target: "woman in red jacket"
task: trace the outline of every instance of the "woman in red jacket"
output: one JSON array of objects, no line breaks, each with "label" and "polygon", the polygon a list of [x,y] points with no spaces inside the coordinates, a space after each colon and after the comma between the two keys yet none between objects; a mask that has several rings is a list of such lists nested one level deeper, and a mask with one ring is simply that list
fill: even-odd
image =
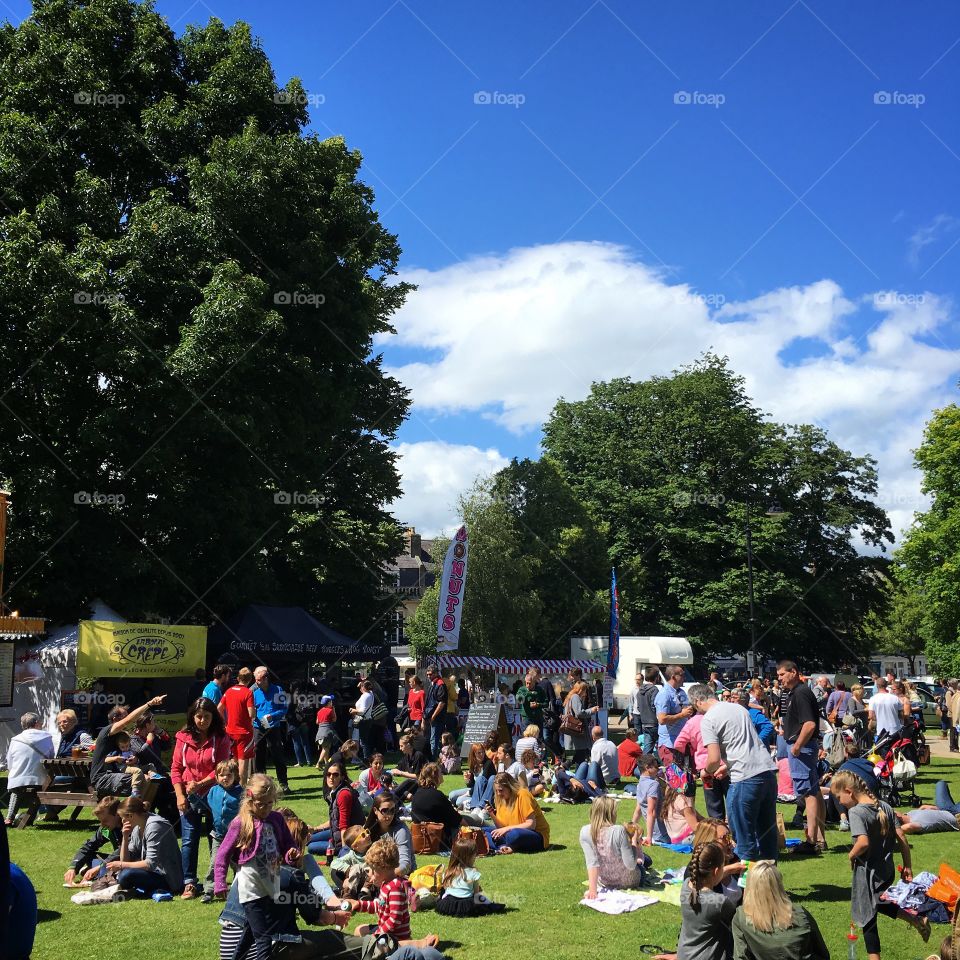
[{"label": "woman in red jacket", "polygon": [[229,759],[231,751],[231,741],[225,732],[224,724],[215,704],[207,698],[201,696],[189,708],[185,727],[177,733],[171,767],[171,775],[181,819],[181,849],[184,884],[183,899],[191,899],[199,895],[197,876],[198,849],[203,822],[211,823],[212,817],[206,797],[210,789],[216,782],[216,767],[219,762]]},{"label": "woman in red jacket", "polygon": [[365,817],[357,792],[352,788],[343,764],[333,761],[326,768],[323,794],[329,805],[329,821],[313,829],[307,849],[312,855],[325,855],[329,857],[337,855],[344,845],[342,834],[350,825],[363,825]]}]

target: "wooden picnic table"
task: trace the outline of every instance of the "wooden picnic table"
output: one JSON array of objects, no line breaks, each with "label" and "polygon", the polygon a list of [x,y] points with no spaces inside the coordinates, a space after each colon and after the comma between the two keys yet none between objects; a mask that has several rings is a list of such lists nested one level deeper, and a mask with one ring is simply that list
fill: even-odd
[{"label": "wooden picnic table", "polygon": [[[64,757],[43,760],[43,766],[49,778],[46,788],[37,793],[38,803],[67,807],[74,806],[70,819],[75,821],[83,807],[95,807],[98,802],[97,792],[90,784],[92,761],[90,755],[78,758]],[[19,827],[25,827],[33,818],[20,818]],[[71,782],[55,783],[57,777],[71,778]]]}]

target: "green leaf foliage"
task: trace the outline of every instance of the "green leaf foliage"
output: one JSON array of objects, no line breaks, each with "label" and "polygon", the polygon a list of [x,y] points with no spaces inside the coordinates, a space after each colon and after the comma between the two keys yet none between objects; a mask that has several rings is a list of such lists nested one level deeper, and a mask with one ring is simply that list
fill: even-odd
[{"label": "green leaf foliage", "polygon": [[[866,653],[862,619],[881,599],[876,573],[886,562],[858,551],[854,535],[881,549],[892,539],[886,514],[874,503],[876,472],[873,459],[840,449],[819,427],[776,425],[750,402],[743,379],[732,372],[724,359],[710,355],[670,376],[636,382],[626,379],[594,384],[587,400],[558,402],[544,429],[544,450],[606,539],[609,562],[617,567],[621,598],[622,633],[688,635],[705,654],[743,652],[750,647],[746,530],[749,510],[753,544],[756,631],[761,654],[790,655],[811,663],[855,662]],[[766,516],[774,500],[783,512]]]},{"label": "green leaf foliage", "polygon": [[358,177],[361,158],[340,140],[304,135],[306,96],[298,80],[279,87],[269,60],[245,24],[191,27],[179,40],[150,4],[122,0],[37,0],[32,17],[0,31],[0,355],[5,391],[0,407],[0,469],[14,492],[6,581],[15,605],[55,619],[77,617],[82,602],[99,595],[131,618],[160,616],[204,622],[250,601],[305,604],[328,622],[355,635],[371,630],[385,606],[379,570],[400,548],[399,528],[383,507],[400,493],[390,446],[409,404],[405,388],[385,374],[372,346],[410,289],[394,279],[401,249],[373,212],[373,193]]},{"label": "green leaf foliage", "polygon": [[960,676],[960,544],[960,408],[953,404],[934,413],[926,428],[923,441],[915,455],[915,464],[923,473],[923,491],[931,497],[930,509],[918,514],[897,555],[904,581],[918,598],[922,613],[922,628],[926,637],[926,655],[933,670],[949,676]]}]

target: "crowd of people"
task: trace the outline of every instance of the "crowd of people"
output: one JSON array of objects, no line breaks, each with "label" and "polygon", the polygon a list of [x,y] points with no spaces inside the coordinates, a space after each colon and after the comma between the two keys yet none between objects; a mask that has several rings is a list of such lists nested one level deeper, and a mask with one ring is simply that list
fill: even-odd
[{"label": "crowd of people", "polygon": [[[409,914],[418,901],[409,879],[418,871],[417,853],[440,851],[450,854],[436,906],[441,915],[460,918],[504,911],[483,894],[476,862],[479,855],[542,854],[550,848],[550,826],[541,802],[591,803],[589,821],[580,832],[590,901],[606,890],[633,889],[646,883],[657,845],[687,845],[693,851],[680,888],[679,960],[829,956],[813,917],[790,900],[776,864],[783,853],[777,818],[778,778],[786,768],[801,812],[805,839],[789,855],[819,857],[826,851],[825,826],[831,820],[851,834],[851,911],[872,960],[880,957],[878,915],[897,916],[929,938],[928,921],[880,898],[895,880],[898,854],[902,880],[912,879],[908,833],[958,829],[959,808],[944,781],[937,785],[935,803],[901,815],[879,797],[874,771],[854,741],[847,741],[842,762],[825,771],[821,734],[853,717],[878,742],[899,734],[915,713],[907,691],[879,676],[872,691],[805,683],[795,663],[782,661],[774,678],[719,691],[715,682],[684,687],[681,667],[651,668],[638,676],[629,711],[630,728],[618,746],[599,723],[599,691],[572,670],[563,693],[532,670],[515,689],[494,694],[510,711],[506,739],[498,728],[470,747],[462,765],[458,740],[472,692],[466,678],[445,678],[433,667],[407,677],[395,701],[373,677],[360,677],[353,707],[329,693],[317,693],[314,732],[302,718],[310,700],[285,693],[263,666],[254,671],[217,666],[188,709],[186,723],[173,740],[169,768],[153,713],[165,700],[157,696],[134,710],[115,706],[100,731],[83,730],[71,710],[58,716],[59,742],[39,728],[39,717],[27,713],[9,752],[10,822],[23,793],[42,784],[42,758],[87,748],[91,753],[91,783],[102,797],[94,811],[98,826],[69,863],[63,883],[158,899],[227,900],[220,919],[221,958],[267,960],[277,937],[300,939],[308,956],[367,955],[371,938],[386,937],[384,954],[404,960],[438,960],[436,935],[412,937]],[[325,820],[312,826],[290,810],[287,756],[291,748],[300,767],[320,767]],[[353,912],[373,914],[377,921],[345,933]],[[442,791],[444,776],[462,772],[464,786]],[[198,877],[199,852],[208,843],[209,871]],[[628,799],[634,815],[620,824],[617,805]],[[400,757],[388,767],[387,745],[398,747]],[[702,791],[706,817],[695,806],[696,791]],[[345,730],[337,708],[351,719]]]}]

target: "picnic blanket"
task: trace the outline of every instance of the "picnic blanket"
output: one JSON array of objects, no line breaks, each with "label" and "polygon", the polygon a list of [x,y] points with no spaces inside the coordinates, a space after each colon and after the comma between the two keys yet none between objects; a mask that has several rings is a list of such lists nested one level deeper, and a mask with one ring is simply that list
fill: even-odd
[{"label": "picnic blanket", "polygon": [[596,899],[584,898],[579,902],[583,905],[602,913],[614,915],[632,912],[658,902],[655,898],[639,891],[611,890],[600,888]]}]

